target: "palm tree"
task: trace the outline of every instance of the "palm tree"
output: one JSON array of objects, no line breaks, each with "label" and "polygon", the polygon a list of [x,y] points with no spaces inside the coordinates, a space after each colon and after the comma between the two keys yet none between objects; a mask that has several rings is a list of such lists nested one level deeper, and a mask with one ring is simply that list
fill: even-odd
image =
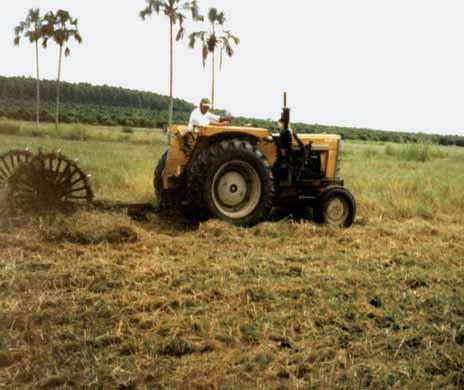
[{"label": "palm tree", "polygon": [[82,43],[82,38],[78,29],[78,18],[72,18],[68,11],[59,9],[56,13],[50,12],[44,18],[46,22],[44,28],[45,38],[43,43],[43,47],[47,47],[48,39],[52,39],[59,47],[59,61],[57,83],[57,91],[56,110],[55,125],[58,130],[60,109],[60,91],[61,75],[63,48],[65,57],[70,56],[70,49],[67,43],[72,39],[76,40],[79,44]]},{"label": "palm tree", "polygon": [[17,47],[19,45],[22,37],[29,39],[29,42],[35,44],[36,72],[36,125],[39,129],[40,117],[40,85],[39,62],[39,40],[44,38],[43,25],[43,19],[40,15],[40,9],[30,9],[25,20],[21,22],[14,30],[15,34],[14,43]]},{"label": "palm tree", "polygon": [[187,18],[184,12],[191,12],[192,19],[196,21],[202,21],[203,17],[199,13],[198,5],[196,0],[190,0],[186,1],[178,0],[146,0],[147,6],[139,14],[139,15],[143,21],[154,13],[158,14],[162,13],[169,18],[170,56],[170,81],[169,94],[170,98],[169,109],[169,125],[172,125],[173,109],[173,83],[174,73],[173,69],[174,57],[174,47],[173,34],[174,27],[178,22],[179,26],[179,29],[176,36],[176,41],[181,40],[185,34],[184,22]]},{"label": "palm tree", "polygon": [[205,67],[208,56],[211,52],[212,62],[212,89],[211,96],[212,106],[214,109],[215,97],[216,50],[220,50],[220,69],[222,69],[223,59],[223,52],[225,51],[229,57],[233,57],[234,51],[231,43],[238,45],[240,42],[239,38],[235,36],[228,30],[224,30],[225,17],[224,12],[220,12],[215,8],[210,8],[208,14],[208,18],[210,25],[210,29],[192,33],[189,37],[189,47],[194,48],[197,40],[200,40],[202,44],[202,55],[203,67]]}]

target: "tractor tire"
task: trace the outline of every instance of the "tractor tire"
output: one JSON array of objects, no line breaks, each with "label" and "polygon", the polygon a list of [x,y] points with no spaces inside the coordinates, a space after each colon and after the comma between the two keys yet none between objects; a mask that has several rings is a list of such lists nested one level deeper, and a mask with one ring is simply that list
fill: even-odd
[{"label": "tractor tire", "polygon": [[348,190],[343,187],[330,187],[325,190],[322,193],[313,209],[313,218],[316,223],[325,224],[336,227],[342,227],[347,228],[351,226],[354,221],[356,213],[356,203],[354,197]]},{"label": "tractor tire", "polygon": [[178,191],[168,190],[164,190],[162,184],[162,175],[167,161],[168,151],[165,151],[159,160],[155,169],[153,182],[155,191],[156,198],[159,206],[163,209],[170,210],[176,208],[180,202],[179,197]]},{"label": "tractor tire", "polygon": [[204,220],[211,217],[226,221],[234,225],[247,227],[255,225],[267,219],[272,208],[274,196],[274,181],[271,168],[262,153],[248,142],[233,139],[214,144],[202,152],[192,164],[187,184],[187,199],[198,220]]}]

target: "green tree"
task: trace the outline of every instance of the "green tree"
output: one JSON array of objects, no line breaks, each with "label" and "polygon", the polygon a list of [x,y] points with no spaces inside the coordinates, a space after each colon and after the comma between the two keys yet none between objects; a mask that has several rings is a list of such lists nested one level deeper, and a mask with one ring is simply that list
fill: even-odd
[{"label": "green tree", "polygon": [[172,124],[173,110],[173,90],[174,68],[174,26],[179,25],[179,29],[176,36],[176,41],[181,40],[185,34],[184,22],[187,18],[185,12],[190,12],[193,20],[198,21],[204,20],[203,18],[199,13],[198,5],[196,0],[191,1],[171,0],[146,0],[146,8],[139,13],[140,17],[144,20],[155,13],[158,14],[163,14],[169,18],[169,29],[170,51],[170,62],[169,107],[169,117],[168,121],[170,126]]},{"label": "green tree", "polygon": [[82,43],[82,38],[78,29],[78,18],[72,18],[68,11],[59,9],[56,13],[50,12],[46,14],[44,18],[46,22],[44,30],[46,36],[42,46],[47,47],[48,39],[52,39],[59,47],[59,58],[57,84],[56,109],[55,123],[56,127],[58,130],[60,110],[60,94],[61,74],[63,50],[64,48],[64,56],[66,57],[70,56],[70,49],[68,45],[69,41],[72,39],[76,40],[79,44]]},{"label": "green tree", "polygon": [[210,8],[208,14],[208,20],[210,25],[210,29],[195,32],[189,35],[189,47],[194,49],[197,39],[202,43],[202,57],[203,65],[205,68],[208,55],[211,54],[212,60],[212,85],[211,98],[213,109],[215,104],[215,85],[216,63],[216,51],[220,50],[220,69],[222,69],[224,50],[230,58],[234,55],[234,50],[232,44],[238,45],[240,42],[239,38],[235,36],[228,30],[224,30],[225,17],[224,12],[220,12],[215,8]]},{"label": "green tree", "polygon": [[36,73],[36,125],[39,129],[40,117],[40,82],[39,59],[39,41],[44,38],[43,23],[43,19],[40,15],[40,9],[30,9],[25,20],[15,27],[14,31],[15,33],[14,44],[18,46],[20,43],[22,37],[29,39],[29,42],[35,45]]}]

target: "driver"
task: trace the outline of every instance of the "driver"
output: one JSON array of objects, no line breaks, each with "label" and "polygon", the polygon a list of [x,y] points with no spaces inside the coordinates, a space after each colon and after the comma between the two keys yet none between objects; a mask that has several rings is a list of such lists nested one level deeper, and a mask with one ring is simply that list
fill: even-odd
[{"label": "driver", "polygon": [[188,131],[193,132],[195,127],[200,126],[214,125],[215,126],[227,126],[234,118],[231,116],[226,116],[222,117],[214,114],[210,111],[211,104],[209,99],[203,98],[200,103],[199,107],[194,110],[191,114],[188,127]]}]

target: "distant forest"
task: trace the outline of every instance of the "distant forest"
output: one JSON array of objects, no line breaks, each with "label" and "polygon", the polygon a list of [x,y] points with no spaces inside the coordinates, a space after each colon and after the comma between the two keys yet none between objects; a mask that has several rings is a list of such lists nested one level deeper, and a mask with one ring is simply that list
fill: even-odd
[{"label": "distant forest", "polygon": [[[168,119],[169,97],[159,94],[107,86],[96,86],[86,83],[71,83],[63,82],[61,88],[61,96],[62,106],[61,121],[67,123],[80,123],[113,126],[123,126],[153,128],[166,126]],[[398,132],[367,129],[293,123],[293,128],[299,132],[308,133],[332,133],[342,135],[344,139],[408,143],[425,142],[443,145],[453,145],[464,146],[464,137],[447,135],[433,135],[421,133]],[[6,77],[0,76],[0,118],[5,118],[30,121],[35,120],[35,79],[23,77]],[[41,121],[54,122],[56,92],[56,81],[41,80]],[[183,100],[174,99],[174,122],[181,123],[187,123],[191,112],[196,105]],[[277,130],[275,121],[240,117],[234,122],[238,125],[249,125]]]},{"label": "distant forest", "polygon": [[[60,122],[71,123],[97,124],[110,126],[115,125],[141,127],[149,128],[154,127],[161,127],[166,124],[168,119],[169,97],[149,92],[145,92],[107,86],[94,86],[88,83],[73,83],[61,82],[61,100],[62,104]],[[21,77],[0,77],[0,117],[31,121],[35,120],[36,79]],[[56,81],[42,80],[40,86],[41,102],[40,121],[55,121]],[[180,122],[187,122],[194,105],[179,99],[174,99],[174,120]]]}]

